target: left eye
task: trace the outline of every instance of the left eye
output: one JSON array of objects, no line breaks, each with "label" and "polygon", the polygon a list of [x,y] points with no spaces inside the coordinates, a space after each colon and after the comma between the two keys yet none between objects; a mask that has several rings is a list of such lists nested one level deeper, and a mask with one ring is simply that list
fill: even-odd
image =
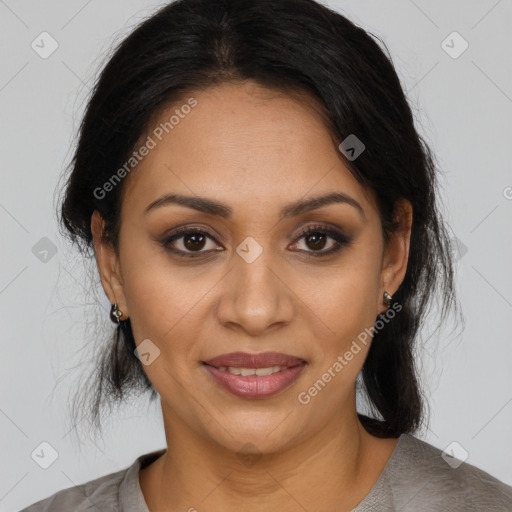
[{"label": "left eye", "polygon": [[[336,241],[331,237],[324,232],[320,231],[309,231],[298,239],[303,240],[306,247],[314,252],[321,251],[325,249],[326,251],[330,250],[334,246],[336,246]],[[327,240],[331,238],[331,246],[326,249]]]},{"label": "left eye", "polygon": [[[313,226],[302,232],[297,240],[303,240],[308,249],[302,251],[310,254],[307,255],[318,256],[322,256],[334,253],[341,249],[342,245],[348,245],[351,241],[351,239],[342,233],[331,229],[320,226]],[[325,250],[325,247],[328,239],[331,239],[331,243],[329,248]],[[296,242],[294,245],[298,245]]]},{"label": "left eye", "polygon": [[[192,257],[197,257],[206,253],[210,253],[219,249],[214,238],[208,232],[198,229],[185,228],[167,238],[162,243],[164,248],[179,256]],[[322,256],[334,253],[341,249],[342,245],[348,245],[352,240],[342,233],[331,229],[320,226],[313,226],[302,232],[291,247],[297,247],[299,241],[304,239],[307,249],[299,249],[300,252],[308,253],[308,256]],[[208,249],[207,244],[208,240],[214,242],[212,248]],[[325,250],[326,244],[330,238],[332,243]],[[182,247],[175,247],[178,240]]]}]

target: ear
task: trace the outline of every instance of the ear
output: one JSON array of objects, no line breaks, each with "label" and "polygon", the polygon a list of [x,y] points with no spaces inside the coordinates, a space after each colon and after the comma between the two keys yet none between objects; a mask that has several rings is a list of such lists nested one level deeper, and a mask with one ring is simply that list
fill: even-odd
[{"label": "ear", "polygon": [[383,303],[383,295],[386,290],[391,296],[397,291],[405,276],[408,262],[413,211],[411,203],[405,199],[400,199],[395,208],[395,220],[400,224],[396,232],[390,234],[390,239],[384,251],[382,260],[381,281],[381,286],[378,298],[377,307],[377,313],[384,313],[388,307]]},{"label": "ear", "polygon": [[104,235],[105,222],[98,211],[95,210],[91,218],[91,228],[97,265],[100,275],[103,288],[111,304],[117,303],[122,313],[121,319],[126,320],[129,316],[128,310],[125,297],[123,282],[121,274],[119,260],[113,245],[108,241]]}]

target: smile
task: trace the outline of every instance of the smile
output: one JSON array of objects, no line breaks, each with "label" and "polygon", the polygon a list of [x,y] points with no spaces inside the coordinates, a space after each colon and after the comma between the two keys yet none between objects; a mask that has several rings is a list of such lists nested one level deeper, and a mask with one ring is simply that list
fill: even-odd
[{"label": "smile", "polygon": [[234,375],[250,376],[253,375],[262,376],[266,376],[271,375],[280,371],[285,370],[289,367],[285,366],[274,366],[263,368],[243,368],[229,367],[224,366],[217,368],[222,371],[226,371]]},{"label": "smile", "polygon": [[263,399],[272,397],[292,385],[298,378],[307,364],[304,360],[295,356],[280,353],[270,352],[255,354],[240,352],[236,352],[215,357],[203,363],[203,366],[216,384],[233,395],[246,399]]}]

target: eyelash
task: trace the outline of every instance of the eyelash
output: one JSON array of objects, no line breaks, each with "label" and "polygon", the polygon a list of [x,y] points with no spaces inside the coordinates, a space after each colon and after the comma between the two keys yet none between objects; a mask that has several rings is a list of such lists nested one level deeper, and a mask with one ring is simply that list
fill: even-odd
[{"label": "eyelash", "polygon": [[[315,258],[328,256],[337,252],[343,247],[351,244],[352,239],[341,232],[319,225],[315,225],[307,228],[299,234],[294,244],[302,238],[313,233],[321,233],[333,239],[336,243],[332,248],[326,251],[298,251],[306,254],[306,256]],[[201,234],[217,242],[207,231],[197,228],[184,227],[179,229],[173,234],[165,239],[161,242],[162,246],[167,250],[181,257],[190,257],[192,258],[201,257],[214,251],[206,251],[188,252],[172,248],[171,243],[181,238],[186,234]]]}]

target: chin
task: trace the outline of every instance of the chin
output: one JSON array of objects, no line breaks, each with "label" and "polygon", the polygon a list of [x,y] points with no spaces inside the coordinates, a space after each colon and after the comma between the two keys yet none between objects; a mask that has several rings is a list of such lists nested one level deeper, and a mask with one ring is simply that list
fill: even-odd
[{"label": "chin", "polygon": [[304,436],[304,431],[302,427],[302,422],[298,422],[296,416],[291,413],[290,409],[284,407],[279,410],[271,411],[259,411],[249,410],[241,411],[218,418],[213,424],[220,427],[211,432],[211,423],[208,431],[213,440],[227,449],[236,453],[248,451],[253,451],[262,454],[269,454],[279,452],[293,444],[298,438]]}]

